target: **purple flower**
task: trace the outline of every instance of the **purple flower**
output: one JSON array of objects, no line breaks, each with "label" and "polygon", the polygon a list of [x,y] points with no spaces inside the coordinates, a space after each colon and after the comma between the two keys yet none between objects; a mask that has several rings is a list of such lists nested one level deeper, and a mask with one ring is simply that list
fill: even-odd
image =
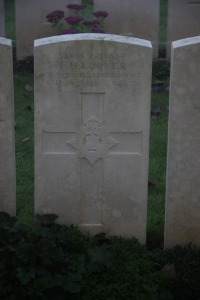
[{"label": "purple flower", "polygon": [[65,19],[69,25],[70,23],[71,25],[80,23],[83,19],[82,17],[78,16],[70,16],[66,18]]},{"label": "purple flower", "polygon": [[67,8],[78,11],[79,10],[81,10],[85,8],[86,6],[84,4],[72,3],[70,4],[69,5],[68,3]]},{"label": "purple flower", "polygon": [[98,12],[94,12],[93,15],[97,18],[106,18],[109,14],[105,11],[96,11]]},{"label": "purple flower", "polygon": [[46,17],[48,22],[51,23],[55,23],[62,19],[63,17],[64,19],[64,11],[63,11],[58,10],[54,11],[48,14],[47,15]]},{"label": "purple flower", "polygon": [[69,34],[73,34],[78,33],[76,31],[70,28],[66,29],[64,29],[60,30],[58,34],[60,35]]},{"label": "purple flower", "polygon": [[95,33],[104,33],[104,30],[100,29],[101,28],[94,27],[93,29],[92,27],[92,32]]},{"label": "purple flower", "polygon": [[94,20],[87,20],[82,23],[85,25],[95,25],[100,24],[100,21],[96,19]]}]

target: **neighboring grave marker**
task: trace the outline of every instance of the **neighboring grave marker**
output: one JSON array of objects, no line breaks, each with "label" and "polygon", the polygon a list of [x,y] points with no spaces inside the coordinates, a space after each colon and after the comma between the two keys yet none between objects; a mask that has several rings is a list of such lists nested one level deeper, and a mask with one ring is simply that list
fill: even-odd
[{"label": "neighboring grave marker", "polygon": [[5,19],[4,4],[4,0],[0,0],[0,37],[4,37],[5,35]]},{"label": "neighboring grave marker", "polygon": [[167,180],[166,193],[166,213],[165,236],[165,247],[172,247],[177,244],[184,245],[191,243],[200,246],[200,177],[200,112],[200,87],[199,83],[200,65],[200,37],[195,37],[182,40],[172,43],[171,87],[170,94],[170,108],[168,148]]},{"label": "neighboring grave marker", "polygon": [[99,34],[80,34],[74,35],[55,37],[35,41],[35,213],[56,213],[59,217],[58,222],[68,224],[75,224],[93,233],[105,232],[111,234],[126,236],[134,236],[144,243],[146,236],[147,184],[148,166],[149,128],[152,50],[150,42],[127,37]]},{"label": "neighboring grave marker", "polygon": [[[61,10],[65,12],[66,16],[70,14],[70,10],[65,7],[73,1],[67,0],[27,0],[15,0],[16,22],[16,41],[17,55],[17,59],[20,60],[33,55],[33,48],[34,40],[37,39],[50,36],[57,34],[56,30],[52,27],[52,25],[46,21],[46,15],[51,12],[55,10]],[[80,0],[76,0],[76,4],[80,2]]]},{"label": "neighboring grave marker", "polygon": [[98,0],[94,0],[94,11],[101,10],[106,11],[110,14],[105,20],[105,29],[106,33],[118,34],[130,36],[138,38],[150,40],[152,42],[154,50],[154,57],[158,57],[158,49],[159,27],[159,18],[160,0]]},{"label": "neighboring grave marker", "polygon": [[16,195],[15,162],[15,154],[14,131],[14,120],[13,97],[13,85],[12,62],[12,50],[11,41],[4,38],[0,38],[0,70],[1,74],[0,79],[0,171],[1,169],[0,178],[0,211],[4,211],[12,215],[16,215]]},{"label": "neighboring grave marker", "polygon": [[174,41],[182,39],[196,36],[200,35],[200,0],[168,0],[168,18],[167,41],[167,57],[170,58],[171,46],[171,42]]}]

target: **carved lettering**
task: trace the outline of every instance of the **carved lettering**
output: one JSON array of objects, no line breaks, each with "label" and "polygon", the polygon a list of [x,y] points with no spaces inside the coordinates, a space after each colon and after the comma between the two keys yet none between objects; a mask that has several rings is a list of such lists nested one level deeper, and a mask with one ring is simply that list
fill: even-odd
[{"label": "carved lettering", "polygon": [[61,48],[56,59],[58,67],[56,72],[50,72],[44,74],[44,78],[47,85],[51,86],[58,87],[62,84],[79,88],[86,87],[102,87],[107,84],[108,80],[112,81],[113,85],[120,89],[128,87],[140,87],[140,73],[136,72],[130,71],[130,66],[131,53],[117,53],[113,54],[94,52],[95,53],[79,52],[71,52],[70,48],[64,50],[68,52],[63,52]]}]

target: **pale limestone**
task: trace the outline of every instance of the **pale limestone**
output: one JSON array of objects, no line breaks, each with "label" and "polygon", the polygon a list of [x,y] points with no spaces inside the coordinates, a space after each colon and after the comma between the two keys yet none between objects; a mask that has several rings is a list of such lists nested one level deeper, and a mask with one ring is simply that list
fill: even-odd
[{"label": "pale limestone", "polygon": [[[17,59],[20,60],[33,55],[33,48],[34,40],[45,37],[53,36],[57,34],[56,29],[52,28],[51,24],[46,21],[46,15],[51,12],[55,10],[60,10],[65,11],[66,16],[70,15],[70,10],[65,7],[70,3],[74,1],[68,0],[55,0],[57,1],[51,0],[15,0],[16,22],[16,41],[17,55]],[[80,2],[80,0],[76,0],[76,4]]]},{"label": "pale limestone", "polygon": [[175,40],[183,39],[200,35],[200,0],[168,0],[168,18],[167,41],[167,57],[170,58],[171,44],[172,41],[177,41]]},{"label": "pale limestone", "polygon": [[4,0],[0,0],[0,37],[4,37],[5,35],[5,20],[4,5]]},{"label": "pale limestone", "polygon": [[182,40],[172,43],[171,87],[170,94],[170,109],[168,147],[167,181],[166,192],[166,213],[165,236],[165,246],[166,248],[175,246],[177,244],[185,245],[191,243],[200,246],[200,181],[200,123],[200,86],[199,82],[200,66],[200,37],[195,37]]},{"label": "pale limestone", "polygon": [[94,11],[102,10],[108,12],[109,16],[105,20],[105,31],[109,33],[115,34],[119,34],[136,37],[137,38],[146,39],[151,41],[154,49],[154,57],[158,57],[158,49],[159,27],[159,16],[160,0],[98,0],[94,0]]},{"label": "pale limestone", "polygon": [[0,211],[8,212],[11,216],[16,214],[16,188],[15,165],[15,154],[14,131],[14,122],[13,99],[13,85],[12,62],[12,50],[11,41],[7,39],[0,38],[0,100],[0,171],[1,169],[0,178]]},{"label": "pale limestone", "polygon": [[58,222],[63,224],[74,224],[85,230],[95,233],[105,232],[111,235],[127,236],[134,236],[145,244],[146,234],[147,192],[149,132],[152,50],[150,42],[129,37],[99,34],[80,34],[48,38],[35,41],[35,214],[54,213],[59,216]]}]

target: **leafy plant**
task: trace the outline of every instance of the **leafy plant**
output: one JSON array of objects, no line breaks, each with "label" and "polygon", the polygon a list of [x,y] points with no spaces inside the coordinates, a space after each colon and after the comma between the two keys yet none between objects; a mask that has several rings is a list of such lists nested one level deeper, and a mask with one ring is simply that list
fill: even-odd
[{"label": "leafy plant", "polygon": [[[97,33],[103,33],[104,31],[104,21],[108,14],[106,11],[98,11],[93,13],[93,18],[89,19],[88,20],[86,11],[87,11],[91,3],[86,2],[85,4],[71,3],[67,5],[67,8],[71,10],[72,15],[65,17],[65,12],[60,10],[57,10],[49,13],[46,17],[48,22],[52,24],[52,27],[54,27],[59,35],[66,34],[70,34],[90,32]],[[69,25],[66,27],[67,23]]]}]

